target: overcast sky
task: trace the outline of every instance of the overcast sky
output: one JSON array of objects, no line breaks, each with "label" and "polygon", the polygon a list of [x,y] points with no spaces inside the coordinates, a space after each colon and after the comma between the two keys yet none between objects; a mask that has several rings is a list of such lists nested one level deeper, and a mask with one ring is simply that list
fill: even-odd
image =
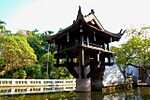
[{"label": "overcast sky", "polygon": [[80,5],[81,6],[83,15],[87,15],[91,10],[92,9],[94,9],[95,13],[95,14],[105,29],[111,32],[117,33],[122,29],[128,29],[132,27],[136,27],[149,26],[150,24],[150,1],[148,0],[0,0],[0,19],[6,22],[7,23],[6,28],[12,30],[10,31],[16,32],[17,30],[24,29],[32,30],[36,28],[40,31],[43,32],[49,30],[53,31],[56,33],[59,29],[60,28],[64,28],[72,24],[73,22],[76,18],[79,6]]}]

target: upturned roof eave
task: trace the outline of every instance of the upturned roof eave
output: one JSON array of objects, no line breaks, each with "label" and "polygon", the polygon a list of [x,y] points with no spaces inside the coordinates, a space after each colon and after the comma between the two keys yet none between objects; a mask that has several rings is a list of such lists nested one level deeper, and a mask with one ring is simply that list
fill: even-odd
[{"label": "upturned roof eave", "polygon": [[114,38],[120,39],[121,37],[124,33],[119,33],[121,32],[117,33],[113,33],[106,30],[101,30],[97,28],[90,25],[87,26],[89,27],[97,31],[97,32],[104,33],[107,35],[108,35]]},{"label": "upturned roof eave", "polygon": [[86,24],[85,21],[81,20],[78,20],[71,25],[63,30],[64,31],[59,32],[52,36],[49,36],[48,40],[49,42],[53,42],[57,39],[67,34],[67,32],[71,31],[72,30],[76,27],[79,27],[81,25],[80,21],[84,22],[82,24],[82,25],[89,28],[101,33],[103,33],[110,36],[110,37],[115,38],[118,40],[120,39],[123,34],[123,33],[118,32],[120,33],[113,33],[106,30],[101,30],[93,26]]}]

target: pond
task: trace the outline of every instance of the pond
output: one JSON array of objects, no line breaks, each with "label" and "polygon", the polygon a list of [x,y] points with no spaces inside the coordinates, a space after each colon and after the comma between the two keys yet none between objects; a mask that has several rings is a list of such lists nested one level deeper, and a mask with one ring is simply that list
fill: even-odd
[{"label": "pond", "polygon": [[138,87],[132,90],[124,90],[114,93],[108,94],[110,93],[105,93],[105,94],[101,92],[72,92],[74,91],[66,92],[54,92],[44,93],[28,94],[14,94],[8,95],[4,94],[4,96],[1,92],[0,100],[150,100],[150,87]]}]

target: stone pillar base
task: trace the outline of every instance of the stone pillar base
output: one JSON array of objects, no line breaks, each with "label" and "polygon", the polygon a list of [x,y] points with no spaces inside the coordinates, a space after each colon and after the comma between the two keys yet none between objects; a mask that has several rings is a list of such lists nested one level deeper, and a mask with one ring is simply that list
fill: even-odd
[{"label": "stone pillar base", "polygon": [[76,91],[81,92],[86,92],[91,91],[91,79],[77,79],[76,82]]}]

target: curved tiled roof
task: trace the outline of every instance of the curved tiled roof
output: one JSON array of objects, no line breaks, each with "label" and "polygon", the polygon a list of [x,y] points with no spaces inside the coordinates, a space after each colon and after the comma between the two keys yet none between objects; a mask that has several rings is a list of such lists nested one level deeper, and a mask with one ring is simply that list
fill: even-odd
[{"label": "curved tiled roof", "polygon": [[84,26],[96,31],[96,32],[104,35],[104,34],[108,36],[113,37],[111,38],[115,41],[119,41],[119,40],[124,33],[123,31],[122,33],[122,28],[119,33],[113,33],[108,31],[104,29],[102,25],[95,15],[95,14],[94,10],[92,10],[90,11],[92,12],[87,15],[83,16],[81,11],[81,7],[79,6],[78,14],[76,20],[73,21],[73,24],[64,29],[63,31],[59,32],[56,34],[52,36],[46,36],[46,39],[50,42],[56,41],[54,40],[57,39],[62,36],[66,34],[67,34],[68,31],[73,30],[80,27],[81,25],[85,25]]}]

